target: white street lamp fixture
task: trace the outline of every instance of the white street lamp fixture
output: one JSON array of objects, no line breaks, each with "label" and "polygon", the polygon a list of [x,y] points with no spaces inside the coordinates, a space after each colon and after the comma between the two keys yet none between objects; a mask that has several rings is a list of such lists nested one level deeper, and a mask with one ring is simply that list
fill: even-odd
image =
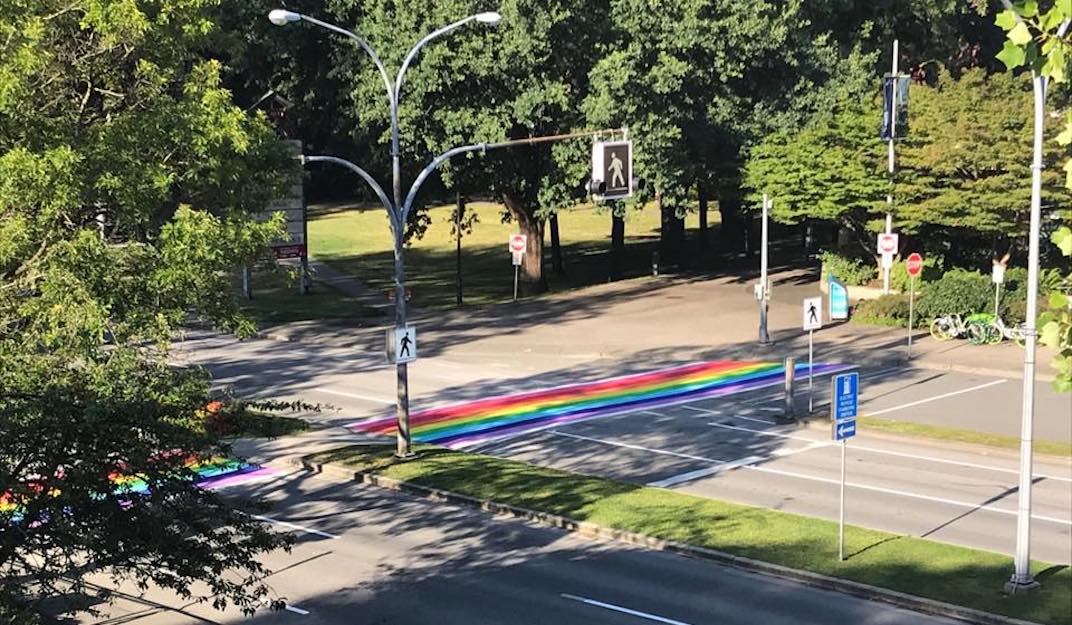
[{"label": "white street lamp fixture", "polygon": [[492,26],[497,26],[503,17],[497,12],[491,11],[493,12],[485,12],[477,14],[475,16],[476,21]]},{"label": "white street lamp fixture", "polygon": [[279,9],[271,11],[268,16],[269,21],[278,26],[284,26],[290,23],[300,21],[301,19],[301,15],[295,12]]}]

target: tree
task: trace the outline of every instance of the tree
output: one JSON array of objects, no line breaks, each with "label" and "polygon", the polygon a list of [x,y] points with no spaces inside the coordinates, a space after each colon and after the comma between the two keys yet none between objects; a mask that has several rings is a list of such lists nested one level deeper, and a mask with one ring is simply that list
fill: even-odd
[{"label": "tree", "polygon": [[[911,134],[898,144],[893,213],[898,230],[917,237],[926,250],[951,262],[988,263],[992,251],[1007,252],[1012,245],[1021,252],[1027,232],[1028,188],[1020,183],[1031,176],[1026,163],[1006,156],[1011,152],[1030,149],[1029,117],[1031,97],[1027,81],[1007,74],[986,75],[981,69],[965,71],[958,81],[944,71],[933,86],[918,84],[911,88]],[[796,223],[807,217],[834,221],[856,233],[859,256],[872,253],[874,232],[881,231],[887,183],[885,144],[877,138],[880,104],[874,100],[863,103],[849,102],[800,133],[775,133],[753,150],[746,168],[746,179],[755,196],[766,190],[775,198],[774,218],[785,223]],[[1070,198],[1055,182],[1056,176],[1049,172],[1044,202],[1058,206]]]},{"label": "tree", "polygon": [[[401,98],[400,119],[407,180],[436,155],[458,145],[563,133],[584,127],[579,104],[588,90],[588,74],[606,20],[604,6],[578,0],[547,1],[507,0],[498,8],[504,19],[494,30],[471,25],[425,47],[407,74]],[[543,287],[543,225],[546,214],[540,210],[539,195],[541,181],[555,168],[550,145],[502,150],[458,159],[443,169],[443,182],[470,194],[488,190],[501,197],[509,214],[529,240],[521,276],[531,289]],[[331,19],[367,37],[393,75],[409,48],[430,31],[487,8],[474,0],[420,1],[400,4],[389,0],[362,1],[338,0],[330,6]],[[387,105],[383,85],[366,55],[344,40],[332,38],[332,56],[339,75],[347,78],[353,105],[347,113],[354,128],[373,128],[381,147],[388,142]]]},{"label": "tree", "polygon": [[[194,486],[190,463],[225,453],[227,448],[202,426],[210,384],[203,370],[172,368],[167,361],[168,344],[192,313],[242,333],[251,326],[237,311],[231,279],[235,267],[258,256],[283,231],[280,218],[261,224],[250,217],[283,189],[296,166],[262,117],[247,117],[221,86],[221,63],[211,57],[221,38],[215,26],[224,0],[175,0],[165,3],[129,0],[38,0],[6,2],[0,14],[0,430],[4,431],[0,462],[0,621],[31,623],[44,595],[79,595],[90,575],[106,575],[143,586],[153,583],[188,597],[195,582],[207,584],[213,605],[234,604],[249,612],[257,608],[269,593],[257,556],[288,543],[243,512],[250,504],[231,502]],[[141,479],[148,491],[124,489],[124,477]]]}]

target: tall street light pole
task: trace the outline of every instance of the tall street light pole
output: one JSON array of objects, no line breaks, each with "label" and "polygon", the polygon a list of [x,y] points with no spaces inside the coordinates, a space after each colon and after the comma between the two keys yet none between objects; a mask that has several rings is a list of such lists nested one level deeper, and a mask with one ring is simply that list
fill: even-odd
[{"label": "tall street light pole", "polygon": [[[892,90],[890,124],[890,137],[888,143],[888,165],[889,187],[887,198],[887,211],[885,223],[885,234],[892,234],[893,189],[895,172],[895,145],[897,114],[897,78],[899,66],[899,42],[896,38],[893,43],[892,75],[894,82]],[[883,264],[883,294],[890,294],[890,277],[891,269]]]},{"label": "tall street light pole", "polygon": [[[308,161],[321,160],[342,164],[355,171],[375,188],[388,211],[393,232],[395,287],[395,331],[405,331],[406,325],[405,275],[403,241],[410,205],[403,205],[401,173],[400,131],[398,117],[399,100],[405,74],[421,48],[431,41],[473,21],[493,26],[500,22],[501,16],[496,12],[484,12],[472,15],[430,33],[413,46],[406,56],[393,82],[379,56],[368,42],[353,32],[329,23],[295,12],[278,9],[270,12],[268,18],[274,25],[281,26],[300,21],[305,21],[351,39],[371,57],[383,81],[387,94],[390,114],[393,191],[393,201],[388,201],[382,190],[372,177],[352,163],[328,157],[309,158]],[[408,370],[406,362],[396,363],[397,373],[397,438],[396,455],[400,457],[412,456],[409,421]]]},{"label": "tall street light pole", "polygon": [[[1037,335],[1039,259],[1041,224],[1041,202],[1045,117],[1045,107],[1048,79],[1036,70],[1032,72],[1034,108],[1032,175],[1026,317],[1020,457],[1020,475],[1018,493],[1016,548],[1014,558],[1014,572],[1004,589],[1011,593],[1037,588],[1039,584],[1032,577],[1030,555],[1033,458],[1033,429]],[[1058,27],[1057,36],[1064,37],[1070,24],[1067,20]],[[1013,8],[1009,0],[1002,0],[1007,10]]]}]

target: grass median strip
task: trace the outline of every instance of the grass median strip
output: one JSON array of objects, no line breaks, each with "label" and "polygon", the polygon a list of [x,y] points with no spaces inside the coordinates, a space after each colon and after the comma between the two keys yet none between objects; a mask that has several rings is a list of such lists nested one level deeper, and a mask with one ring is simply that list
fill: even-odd
[{"label": "grass median strip", "polygon": [[677,492],[582,475],[497,458],[427,446],[418,447],[419,458],[401,463],[393,459],[394,446],[352,446],[310,456],[313,463],[335,464],[404,481],[682,543],[714,549],[749,558],[851,580],[989,612],[1050,624],[1072,624],[1072,574],[1068,567],[1034,564],[1042,589],[1030,595],[1007,597],[999,590],[1012,570],[1012,558],[999,554],[852,526],[846,527],[846,562],[837,562],[837,526],[834,522],[771,510],[698,497]]},{"label": "grass median strip", "polygon": [[[880,431],[897,434],[982,445],[999,448],[1018,450],[1020,446],[1020,438],[964,429],[939,426],[865,416],[858,417],[860,427],[869,431]],[[1033,444],[1035,453],[1067,458],[1072,456],[1072,443],[1040,440],[1035,440]]]}]

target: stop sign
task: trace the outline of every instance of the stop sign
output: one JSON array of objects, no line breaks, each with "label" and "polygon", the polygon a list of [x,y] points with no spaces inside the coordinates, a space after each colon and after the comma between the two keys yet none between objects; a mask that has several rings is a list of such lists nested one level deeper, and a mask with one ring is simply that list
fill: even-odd
[{"label": "stop sign", "polygon": [[525,252],[527,243],[527,238],[525,235],[517,234],[510,235],[509,244],[509,248],[512,253],[521,253]]},{"label": "stop sign", "polygon": [[915,277],[921,273],[923,265],[923,259],[921,255],[917,253],[913,253],[906,259],[906,267],[909,275]]}]

